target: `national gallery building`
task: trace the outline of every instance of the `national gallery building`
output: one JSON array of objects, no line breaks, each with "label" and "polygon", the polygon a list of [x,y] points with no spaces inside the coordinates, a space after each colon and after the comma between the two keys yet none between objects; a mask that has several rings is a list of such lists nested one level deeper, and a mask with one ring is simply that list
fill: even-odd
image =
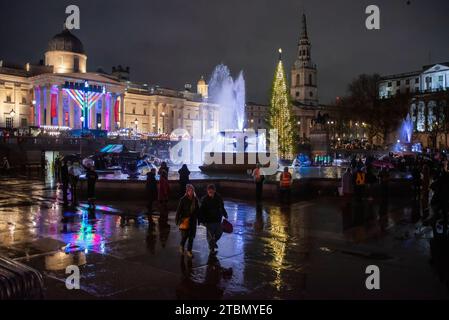
[{"label": "national gallery building", "polygon": [[192,135],[194,131],[202,135],[209,130],[218,131],[218,106],[206,103],[208,88],[203,78],[198,83],[197,92],[191,92],[189,85],[182,91],[167,89],[129,81],[129,68],[114,67],[110,74],[101,71],[88,73],[87,64],[88,57],[80,40],[66,29],[50,39],[44,60],[38,65],[27,64],[14,66],[0,59],[0,128],[26,128],[31,126],[78,129],[97,129],[111,131],[126,128],[136,130],[140,133],[160,134],[169,133],[177,128],[186,129]]}]

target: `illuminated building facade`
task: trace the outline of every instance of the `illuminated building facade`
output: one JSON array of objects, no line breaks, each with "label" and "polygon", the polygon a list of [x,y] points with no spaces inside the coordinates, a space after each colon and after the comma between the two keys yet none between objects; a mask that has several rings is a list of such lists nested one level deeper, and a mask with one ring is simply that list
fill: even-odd
[{"label": "illuminated building facade", "polygon": [[410,116],[413,122],[415,137],[424,147],[446,147],[448,144],[448,129],[446,120],[449,116],[448,104],[449,86],[449,62],[423,66],[422,70],[406,73],[396,75],[384,76],[378,84],[379,92],[379,98],[384,99],[400,94],[411,94]]},{"label": "illuminated building facade", "polygon": [[204,103],[207,93],[207,85],[202,78],[198,84],[199,93],[167,89],[129,81],[129,68],[114,67],[110,75],[103,71],[87,72],[87,55],[80,40],[66,29],[50,40],[44,59],[39,65],[13,65],[0,60],[0,128],[25,128],[31,126],[41,127],[45,126],[66,127],[74,129],[84,129],[113,131],[124,128],[136,130],[140,133],[162,134],[168,133],[177,128],[184,128],[191,134],[194,127],[201,128],[201,133],[218,128],[218,106]]}]

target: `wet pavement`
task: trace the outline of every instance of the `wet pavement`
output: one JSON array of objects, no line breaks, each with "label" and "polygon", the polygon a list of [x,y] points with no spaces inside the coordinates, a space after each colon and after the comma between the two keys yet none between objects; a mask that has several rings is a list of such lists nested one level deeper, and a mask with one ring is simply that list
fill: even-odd
[{"label": "wet pavement", "polygon": [[[52,184],[35,181],[0,179],[0,255],[20,261],[41,271],[46,279],[46,299],[317,299],[448,299],[449,293],[429,262],[430,252],[429,245],[431,229],[411,222],[414,211],[407,199],[391,199],[388,208],[382,207],[383,215],[379,217],[379,204],[375,201],[366,201],[352,209],[350,213],[341,211],[341,199],[332,197],[299,202],[283,207],[270,202],[257,209],[255,203],[227,199],[226,206],[230,220],[234,225],[234,233],[224,235],[220,242],[217,258],[209,257],[204,226],[199,227],[194,246],[194,260],[189,260],[178,252],[180,233],[174,225],[174,212],[169,213],[170,228],[159,228],[155,217],[156,227],[148,227],[144,203],[98,203],[95,212],[89,211],[83,201],[78,208],[65,209],[60,205],[61,192]],[[69,265],[79,265],[81,274],[81,290],[66,290],[65,285],[65,268]],[[368,291],[365,286],[367,265],[378,265],[381,273],[381,290]]]}]

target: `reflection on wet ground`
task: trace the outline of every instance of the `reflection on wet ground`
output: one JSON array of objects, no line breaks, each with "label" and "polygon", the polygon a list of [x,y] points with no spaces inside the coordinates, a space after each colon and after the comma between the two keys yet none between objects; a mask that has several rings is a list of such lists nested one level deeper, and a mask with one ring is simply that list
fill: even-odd
[{"label": "reflection on wet ground", "polygon": [[[25,263],[39,270],[45,275],[48,299],[257,299],[370,298],[448,298],[448,293],[429,264],[429,229],[412,223],[413,209],[405,199],[392,199],[388,205],[368,201],[348,206],[337,198],[322,198],[311,201],[300,201],[284,208],[271,203],[258,207],[253,203],[229,200],[226,204],[230,220],[235,226],[233,235],[224,235],[216,258],[209,257],[204,226],[199,227],[194,246],[194,259],[190,260],[178,254],[179,233],[174,224],[174,213],[169,216],[170,228],[160,228],[155,217],[155,226],[149,226],[146,216],[138,216],[145,208],[145,203],[101,203],[93,210],[83,203],[77,208],[65,209],[60,205],[61,191],[39,181],[0,180],[0,254]],[[381,290],[373,292],[365,288],[366,267],[372,264],[379,265],[381,272]],[[65,287],[65,268],[69,265],[78,265],[81,272],[81,290],[68,291]]]},{"label": "reflection on wet ground", "polygon": [[[293,179],[297,180],[301,179],[312,178],[341,179],[343,172],[347,168],[335,166],[325,166],[321,167],[298,167],[289,169],[293,175]],[[191,180],[214,179],[226,179],[249,180],[253,179],[250,173],[246,174],[236,173],[202,173],[199,168],[194,166],[190,166],[191,173],[190,178]],[[118,172],[114,173],[100,174],[100,180],[128,180],[128,174]],[[170,168],[169,176],[169,180],[179,180],[178,168],[177,166]],[[399,172],[391,172],[391,178],[411,178],[410,174]],[[272,180],[279,181],[279,177],[281,172],[280,168],[278,174],[266,178]],[[136,178],[142,181],[147,177],[143,175]]]}]

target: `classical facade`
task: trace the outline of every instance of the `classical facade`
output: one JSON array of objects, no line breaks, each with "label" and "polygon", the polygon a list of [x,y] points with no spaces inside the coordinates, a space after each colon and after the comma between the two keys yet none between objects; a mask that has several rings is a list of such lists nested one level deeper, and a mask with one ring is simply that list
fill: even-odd
[{"label": "classical facade", "polygon": [[412,72],[382,77],[379,83],[379,99],[385,99],[400,94],[410,94],[411,98],[410,115],[413,122],[415,137],[423,146],[439,148],[448,146],[448,138],[447,133],[449,128],[447,121],[449,114],[449,62],[423,66],[421,70]]},{"label": "classical facade", "polygon": [[218,107],[205,102],[207,95],[207,86],[202,78],[198,84],[199,93],[166,89],[145,84],[129,82],[129,68],[114,67],[111,74],[100,72],[88,72],[87,63],[88,57],[80,40],[68,30],[64,30],[50,40],[44,59],[39,65],[12,65],[0,60],[0,128],[22,128],[32,126],[41,127],[45,126],[66,127],[73,129],[98,129],[112,131],[123,128],[130,128],[142,133],[151,133],[156,134],[169,133],[176,128],[185,128],[193,135],[193,130],[200,130],[202,135],[208,130],[218,130]]}]

